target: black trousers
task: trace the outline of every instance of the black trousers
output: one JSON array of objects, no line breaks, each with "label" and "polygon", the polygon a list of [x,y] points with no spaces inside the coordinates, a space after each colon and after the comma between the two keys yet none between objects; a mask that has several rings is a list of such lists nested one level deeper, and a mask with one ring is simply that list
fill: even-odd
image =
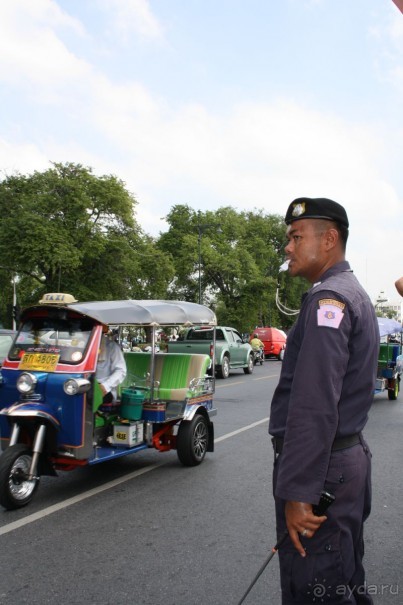
[{"label": "black trousers", "polygon": [[[362,439],[362,443],[340,451],[332,452],[324,489],[334,494],[337,498],[326,513],[327,519],[311,539],[300,537],[307,554],[305,558],[301,557],[288,538],[279,550],[280,573],[282,594],[282,605],[309,605],[309,603],[325,603],[329,605],[373,605],[373,600],[367,591],[363,563],[364,550],[363,529],[364,522],[370,514],[371,502],[371,454],[366,444]],[[277,530],[277,536],[281,537],[286,529],[285,514],[285,501],[275,497]],[[279,467],[281,463],[281,455],[277,455],[274,463],[273,482],[274,493]]]}]

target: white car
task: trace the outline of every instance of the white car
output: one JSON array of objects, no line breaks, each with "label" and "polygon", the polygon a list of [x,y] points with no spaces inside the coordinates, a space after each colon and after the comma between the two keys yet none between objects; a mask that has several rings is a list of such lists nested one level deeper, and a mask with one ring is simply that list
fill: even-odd
[{"label": "white car", "polygon": [[7,355],[15,336],[17,332],[13,330],[4,329],[0,329],[0,367],[4,360]]}]

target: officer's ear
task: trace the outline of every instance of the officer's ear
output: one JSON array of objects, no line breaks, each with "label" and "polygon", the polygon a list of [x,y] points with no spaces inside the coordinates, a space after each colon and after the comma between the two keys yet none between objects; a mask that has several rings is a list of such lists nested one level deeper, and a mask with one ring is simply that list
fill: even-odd
[{"label": "officer's ear", "polygon": [[331,250],[335,248],[340,242],[340,238],[339,233],[337,229],[332,227],[330,227],[324,232],[323,236],[326,249],[330,251]]}]

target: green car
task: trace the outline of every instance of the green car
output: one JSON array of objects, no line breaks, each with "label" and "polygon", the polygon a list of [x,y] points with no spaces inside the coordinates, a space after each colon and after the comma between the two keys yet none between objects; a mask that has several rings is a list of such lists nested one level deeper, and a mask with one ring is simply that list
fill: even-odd
[{"label": "green car", "polygon": [[223,379],[228,378],[230,371],[236,369],[243,369],[246,374],[252,374],[254,366],[254,357],[253,350],[249,342],[245,341],[237,330],[231,327],[224,327],[220,326],[216,328],[215,350],[213,350],[214,336],[214,330],[209,327],[194,327],[189,329],[181,338],[176,341],[168,343],[168,353],[189,353],[208,354],[212,360],[214,354],[216,374]]}]

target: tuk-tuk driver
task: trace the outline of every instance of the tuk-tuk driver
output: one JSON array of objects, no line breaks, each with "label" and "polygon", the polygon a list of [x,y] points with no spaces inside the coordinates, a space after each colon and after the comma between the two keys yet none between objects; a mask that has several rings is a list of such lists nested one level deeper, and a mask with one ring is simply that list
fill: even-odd
[{"label": "tuk-tuk driver", "polygon": [[104,334],[102,338],[98,358],[96,374],[96,378],[100,386],[103,396],[103,403],[110,403],[117,400],[117,386],[122,383],[126,376],[127,371],[126,364],[121,348],[115,341],[107,338],[108,327],[103,325],[103,330]]}]

